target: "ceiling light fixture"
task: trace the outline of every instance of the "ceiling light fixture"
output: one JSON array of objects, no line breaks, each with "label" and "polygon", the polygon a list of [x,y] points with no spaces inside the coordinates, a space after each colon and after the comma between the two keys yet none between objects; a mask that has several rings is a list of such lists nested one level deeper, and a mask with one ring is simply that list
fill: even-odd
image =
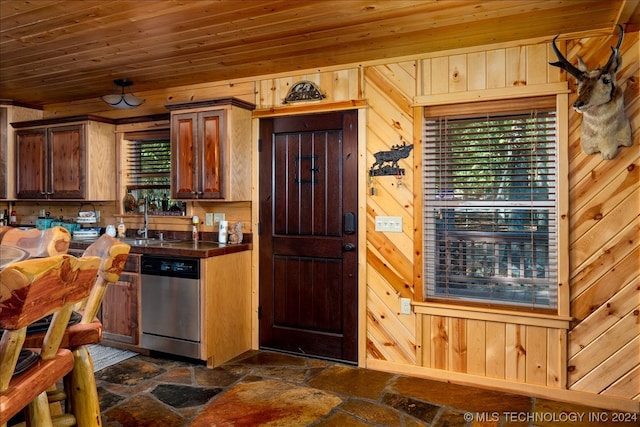
[{"label": "ceiling light fixture", "polygon": [[[132,81],[125,79],[116,79],[114,82],[116,86],[114,93],[102,96],[101,99],[106,103],[115,108],[124,109],[131,109],[139,106],[146,101],[145,100],[134,95],[131,90]],[[125,88],[129,92],[125,94]]]}]

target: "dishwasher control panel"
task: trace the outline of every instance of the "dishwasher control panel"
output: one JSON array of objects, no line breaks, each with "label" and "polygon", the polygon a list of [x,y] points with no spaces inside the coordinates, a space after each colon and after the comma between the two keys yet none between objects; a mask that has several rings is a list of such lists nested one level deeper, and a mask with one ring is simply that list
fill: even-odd
[{"label": "dishwasher control panel", "polygon": [[141,272],[143,274],[173,277],[191,278],[198,279],[200,278],[200,260],[197,258],[174,258],[162,256],[161,257],[146,255],[142,257]]}]

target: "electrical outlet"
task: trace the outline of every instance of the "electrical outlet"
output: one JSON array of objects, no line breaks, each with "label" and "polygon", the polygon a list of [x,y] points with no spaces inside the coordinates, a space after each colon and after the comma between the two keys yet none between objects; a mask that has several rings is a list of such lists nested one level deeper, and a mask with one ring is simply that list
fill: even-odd
[{"label": "electrical outlet", "polygon": [[400,298],[400,314],[411,314],[411,299],[409,298]]},{"label": "electrical outlet", "polygon": [[403,221],[401,216],[375,216],[375,231],[392,232],[402,232]]},{"label": "electrical outlet", "polygon": [[212,213],[206,213],[205,216],[205,225],[208,226],[213,226],[214,224],[214,214]]},{"label": "electrical outlet", "polygon": [[225,214],[223,213],[213,213],[213,225],[218,225],[220,222],[225,220]]}]

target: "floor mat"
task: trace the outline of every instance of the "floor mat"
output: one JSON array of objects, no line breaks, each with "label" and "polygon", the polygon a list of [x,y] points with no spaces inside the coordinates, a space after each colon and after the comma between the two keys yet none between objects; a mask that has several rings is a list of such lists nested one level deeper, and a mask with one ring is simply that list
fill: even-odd
[{"label": "floor mat", "polygon": [[139,354],[137,353],[113,348],[100,345],[89,345],[88,348],[92,359],[95,373],[105,368],[135,356]]}]

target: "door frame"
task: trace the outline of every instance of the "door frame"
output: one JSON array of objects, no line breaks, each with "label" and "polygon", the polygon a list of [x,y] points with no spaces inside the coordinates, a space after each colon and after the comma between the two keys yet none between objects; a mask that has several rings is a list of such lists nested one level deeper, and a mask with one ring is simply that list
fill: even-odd
[{"label": "door frame", "polygon": [[357,292],[358,296],[357,309],[357,346],[358,350],[357,365],[361,367],[366,367],[366,342],[367,338],[366,325],[366,285],[367,281],[366,272],[366,254],[367,250],[366,241],[367,222],[366,211],[367,170],[366,161],[366,106],[358,107],[351,106],[351,108],[323,109],[304,111],[296,111],[296,114],[287,114],[282,111],[270,110],[268,114],[253,115],[252,132],[256,149],[252,151],[252,180],[253,184],[252,193],[252,227],[253,241],[252,264],[252,349],[259,349],[259,320],[258,316],[259,304],[259,261],[260,237],[258,233],[259,213],[259,154],[258,150],[259,140],[260,119],[289,115],[304,115],[339,111],[344,110],[357,110],[358,134],[358,143],[357,152],[358,158],[357,189],[357,245],[358,249],[357,264],[358,279]]}]

